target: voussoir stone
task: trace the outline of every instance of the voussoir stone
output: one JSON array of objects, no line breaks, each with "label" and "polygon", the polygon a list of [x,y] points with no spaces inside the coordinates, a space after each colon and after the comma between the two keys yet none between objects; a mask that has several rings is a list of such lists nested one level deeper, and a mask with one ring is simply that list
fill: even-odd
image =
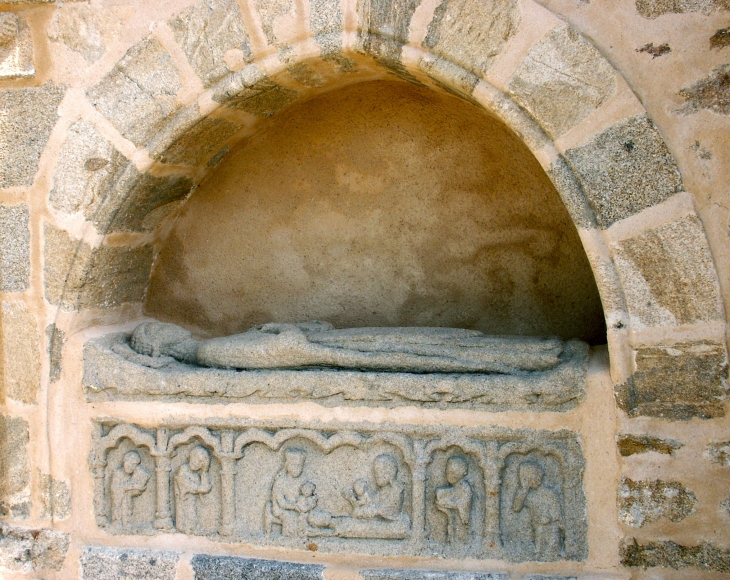
[{"label": "voussoir stone", "polygon": [[181,46],[194,70],[201,79],[205,87],[209,87],[230,72],[224,60],[226,52],[236,49],[241,51],[245,62],[250,62],[252,55],[246,31],[243,23],[239,6],[235,0],[204,0],[194,5],[188,10],[172,19],[168,23],[177,41]]},{"label": "voussoir stone", "polygon": [[0,204],[0,292],[22,292],[28,288],[30,276],[30,247],[29,208],[25,203],[13,206]]},{"label": "voussoir stone", "polygon": [[577,32],[569,26],[559,26],[532,47],[509,83],[509,89],[515,97],[536,119],[551,137],[558,137],[579,123],[611,97],[616,91],[616,76],[612,66],[600,53]]},{"label": "voussoir stone", "polygon": [[0,313],[0,323],[2,327],[2,334],[6,339],[0,342],[2,350],[2,360],[0,364],[4,369],[6,396],[10,398],[28,404],[36,404],[37,391],[40,387],[41,370],[40,359],[40,340],[35,317],[22,302],[2,302],[2,309]]},{"label": "voussoir stone", "polygon": [[219,118],[206,117],[188,131],[165,151],[160,157],[161,162],[172,164],[197,165],[204,163],[222,148],[224,142],[241,128],[241,126]]},{"label": "voussoir stone", "polygon": [[175,580],[176,576],[175,568],[180,554],[173,552],[139,549],[122,549],[103,547],[88,547],[83,550],[80,560],[82,580],[117,580],[140,579]]},{"label": "voussoir stone", "polygon": [[702,224],[694,213],[650,230],[635,237],[611,244],[618,273],[621,279],[628,310],[635,324],[642,326],[669,326],[719,320],[723,318],[720,294],[712,256],[709,249]]},{"label": "voussoir stone", "polygon": [[520,20],[520,13],[517,0],[498,0],[487,2],[475,0],[442,0],[436,9],[423,44],[448,59],[479,75],[485,74],[508,40],[516,33]]},{"label": "voussoir stone", "polygon": [[664,201],[672,195],[681,191],[683,187],[680,173],[675,161],[660,134],[647,115],[642,114],[623,120],[598,135],[588,144],[566,151],[566,157],[580,179],[584,190],[595,211],[599,226],[606,228],[618,221]]},{"label": "voussoir stone", "polygon": [[49,82],[40,87],[4,90],[0,92],[0,109],[3,113],[3,121],[0,125],[0,149],[3,153],[3,161],[0,165],[0,188],[31,186],[38,167],[40,157],[58,117],[57,110],[65,92],[64,88]]},{"label": "voussoir stone", "polygon": [[236,94],[228,98],[222,97],[216,98],[228,107],[247,112],[260,117],[269,117],[295,101],[299,96],[299,92],[286,88],[266,78],[251,85],[245,86]]},{"label": "voussoir stone", "polygon": [[143,146],[161,130],[166,119],[180,108],[174,99],[181,87],[179,74],[170,56],[155,37],[149,37],[131,48],[109,73],[99,83],[87,90],[87,96],[95,107],[114,124],[123,135],[139,146]]},{"label": "voussoir stone", "polygon": [[27,573],[32,571],[45,569],[60,570],[63,564],[70,542],[70,535],[55,530],[45,529],[33,529],[14,527],[0,522],[0,566],[13,570]]},{"label": "voussoir stone", "polygon": [[360,576],[365,580],[508,580],[508,574],[499,573],[477,572],[460,572],[429,570],[410,570],[383,569],[379,570],[364,570],[360,571]]},{"label": "voussoir stone", "polygon": [[30,498],[28,487],[30,483],[30,473],[28,452],[29,434],[29,425],[23,418],[0,415],[0,516],[10,516],[23,518],[29,516]]},{"label": "voussoir stone", "polygon": [[627,477],[623,477],[618,489],[619,520],[626,525],[633,527],[641,527],[648,523],[664,518],[674,522],[678,522],[690,516],[694,511],[697,503],[697,499],[693,492],[680,482],[656,480],[646,481],[635,481]]},{"label": "voussoir stone", "polygon": [[247,558],[200,555],[194,555],[191,563],[193,568],[195,580],[324,580],[323,570],[325,566],[317,565],[292,563],[284,561]]},{"label": "voussoir stone", "polygon": [[310,28],[317,44],[319,44],[322,50],[322,55],[326,58],[330,55],[345,59],[341,54],[342,43],[341,38],[341,32],[343,28],[342,13],[341,3],[336,0],[310,0]]}]

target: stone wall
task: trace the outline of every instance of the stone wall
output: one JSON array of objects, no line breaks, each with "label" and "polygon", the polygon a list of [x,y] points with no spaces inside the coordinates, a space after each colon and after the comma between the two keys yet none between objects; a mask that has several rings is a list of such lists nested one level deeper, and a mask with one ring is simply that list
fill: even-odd
[{"label": "stone wall", "polygon": [[[713,578],[730,571],[730,425],[727,416],[726,313],[730,307],[728,83],[727,1],[599,0],[342,0],[171,0],[165,3],[10,0],[0,10],[0,396],[0,574],[9,578],[447,578]],[[382,81],[405,83],[485,111],[502,134],[512,134],[530,151],[535,172],[544,171],[569,214],[565,239],[580,239],[602,303],[608,346],[593,348],[584,387],[569,405],[547,412],[517,405],[508,408],[396,405],[321,405],[312,400],[268,403],[157,396],[101,397],[84,378],[84,344],[105,334],[129,331],[142,318],[169,305],[149,291],[152,278],[182,281],[164,258],[187,216],[206,211],[204,189],[214,187],[217,171],[298,107]],[[132,441],[154,484],[192,462],[190,447],[167,467],[166,433],[194,440],[213,453],[216,497],[222,494],[229,443],[251,431],[316,430],[321,442],[342,432],[352,448],[372,433],[409,438],[414,449],[440,438],[448,450],[459,448],[484,506],[489,491],[516,498],[514,472],[468,462],[493,457],[487,449],[525,439],[534,445],[519,452],[544,478],[533,487],[536,508],[558,501],[573,536],[536,529],[517,499],[503,507],[519,524],[500,523],[499,540],[507,546],[462,552],[439,551],[449,537],[445,527],[431,552],[427,542],[394,549],[394,532],[364,532],[376,548],[305,535],[306,542],[264,540],[242,533],[225,542],[217,529],[155,527],[157,504],[146,496],[132,512],[132,529],[105,525],[107,489]],[[390,442],[375,454],[395,457],[401,473],[420,476],[399,482],[406,495],[428,487],[425,450],[410,472]],[[110,460],[95,453],[111,428],[136,428],[112,448]],[[566,433],[571,452],[550,461],[549,440]],[[310,477],[350,479],[322,460]],[[265,455],[256,465],[270,478],[284,459]],[[426,513],[412,507],[393,519],[410,524]],[[507,491],[478,479],[502,472]],[[588,284],[578,298],[596,301]],[[202,246],[200,261],[216,258]],[[541,552],[538,536],[553,546]]]}]

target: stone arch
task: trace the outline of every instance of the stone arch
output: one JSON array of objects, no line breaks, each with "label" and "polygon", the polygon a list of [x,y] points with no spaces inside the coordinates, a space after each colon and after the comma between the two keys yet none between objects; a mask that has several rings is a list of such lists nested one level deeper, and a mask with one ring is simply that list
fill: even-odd
[{"label": "stone arch", "polygon": [[[433,2],[364,0],[345,10],[334,0],[313,0],[282,8],[278,3],[256,2],[257,14],[244,18],[234,0],[200,0],[130,48],[103,79],[85,92],[87,104],[72,126],[66,148],[87,151],[85,167],[104,174],[73,200],[57,182],[49,200],[58,226],[46,223],[46,248],[65,248],[65,255],[45,267],[47,300],[61,306],[59,317],[79,317],[75,327],[83,326],[82,311],[120,311],[119,322],[143,299],[150,268],[174,210],[235,143],[255,129],[258,120],[272,115],[292,103],[350,83],[392,76],[458,95],[499,119],[525,142],[552,180],[575,223],[594,272],[606,315],[612,375],[622,407],[629,413],[684,418],[722,415],[721,367],[725,354],[719,285],[704,232],[672,156],[661,135],[618,71],[580,34],[533,1],[497,0],[488,3],[460,0]],[[523,25],[539,15],[540,29]],[[673,386],[662,385],[670,372]]]}]

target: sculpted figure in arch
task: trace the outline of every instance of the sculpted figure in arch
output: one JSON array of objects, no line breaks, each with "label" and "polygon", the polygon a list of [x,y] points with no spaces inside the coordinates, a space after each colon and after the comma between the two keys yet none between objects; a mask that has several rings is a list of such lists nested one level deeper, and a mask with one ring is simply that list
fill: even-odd
[{"label": "sculpted figure in arch", "polygon": [[282,369],[329,368],[422,373],[512,373],[549,370],[559,365],[565,342],[555,338],[488,336],[478,331],[462,329],[413,327],[401,328],[355,328],[338,330],[328,323],[315,321],[299,324],[269,323],[235,335],[198,341],[186,330],[176,325],[156,322],[141,323],[134,331],[129,345],[139,356],[136,361],[151,366],[162,366],[173,359],[190,364],[214,368],[237,369]]},{"label": "sculpted figure in arch", "polygon": [[445,514],[448,518],[447,529],[447,538],[450,544],[470,541],[470,514],[472,505],[473,493],[471,486],[466,479],[468,472],[468,464],[465,458],[455,455],[448,459],[445,474],[448,485],[437,489],[435,503],[437,509]]},{"label": "sculpted figure in arch", "polygon": [[141,466],[141,459],[137,451],[128,451],[123,457],[121,466],[114,470],[111,481],[112,523],[123,529],[131,528],[134,504],[132,499],[139,496],[146,490],[151,475]]},{"label": "sculpted figure in arch", "polygon": [[193,534],[198,523],[198,508],[199,496],[209,493],[212,487],[209,471],[210,463],[210,457],[208,451],[199,445],[190,450],[188,461],[179,468],[174,478],[174,484],[176,519],[175,523],[178,530],[187,534]]},{"label": "sculpted figure in arch", "polygon": [[303,470],[306,459],[306,453],[303,449],[289,448],[284,451],[284,466],[276,473],[272,486],[270,500],[266,505],[264,517],[264,526],[266,534],[271,534],[274,524],[280,525],[282,535],[286,537],[293,537],[302,533],[303,519],[302,515],[316,508],[316,500],[311,498],[316,490],[312,489],[310,494],[303,476]]}]

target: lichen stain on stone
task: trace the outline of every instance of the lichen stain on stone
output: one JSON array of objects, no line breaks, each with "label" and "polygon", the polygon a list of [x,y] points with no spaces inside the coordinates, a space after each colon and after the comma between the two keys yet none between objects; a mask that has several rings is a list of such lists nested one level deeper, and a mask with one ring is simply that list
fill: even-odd
[{"label": "lichen stain on stone", "polygon": [[707,77],[686,88],[681,89],[679,93],[687,102],[676,110],[674,114],[685,115],[693,114],[705,109],[718,114],[730,115],[730,63],[715,68]]},{"label": "lichen stain on stone", "polygon": [[714,35],[710,39],[710,49],[721,49],[730,46],[730,27],[723,29],[718,29]]},{"label": "lichen stain on stone", "polygon": [[656,46],[655,47],[653,43],[649,43],[638,49],[636,49],[636,52],[643,53],[647,53],[652,55],[652,59],[668,54],[672,52],[671,48],[668,43],[666,43]]},{"label": "lichen stain on stone", "polygon": [[617,444],[619,454],[624,457],[651,452],[655,452],[668,455],[673,455],[676,450],[680,449],[683,445],[677,441],[661,439],[653,436],[623,435],[619,437]]},{"label": "lichen stain on stone", "polygon": [[705,541],[696,546],[684,546],[671,541],[649,542],[640,545],[636,539],[625,539],[620,546],[620,557],[622,565],[629,567],[639,567],[645,569],[652,567],[660,567],[676,569],[693,568],[705,571],[713,571],[725,573],[730,573],[730,551],[719,548]]}]

